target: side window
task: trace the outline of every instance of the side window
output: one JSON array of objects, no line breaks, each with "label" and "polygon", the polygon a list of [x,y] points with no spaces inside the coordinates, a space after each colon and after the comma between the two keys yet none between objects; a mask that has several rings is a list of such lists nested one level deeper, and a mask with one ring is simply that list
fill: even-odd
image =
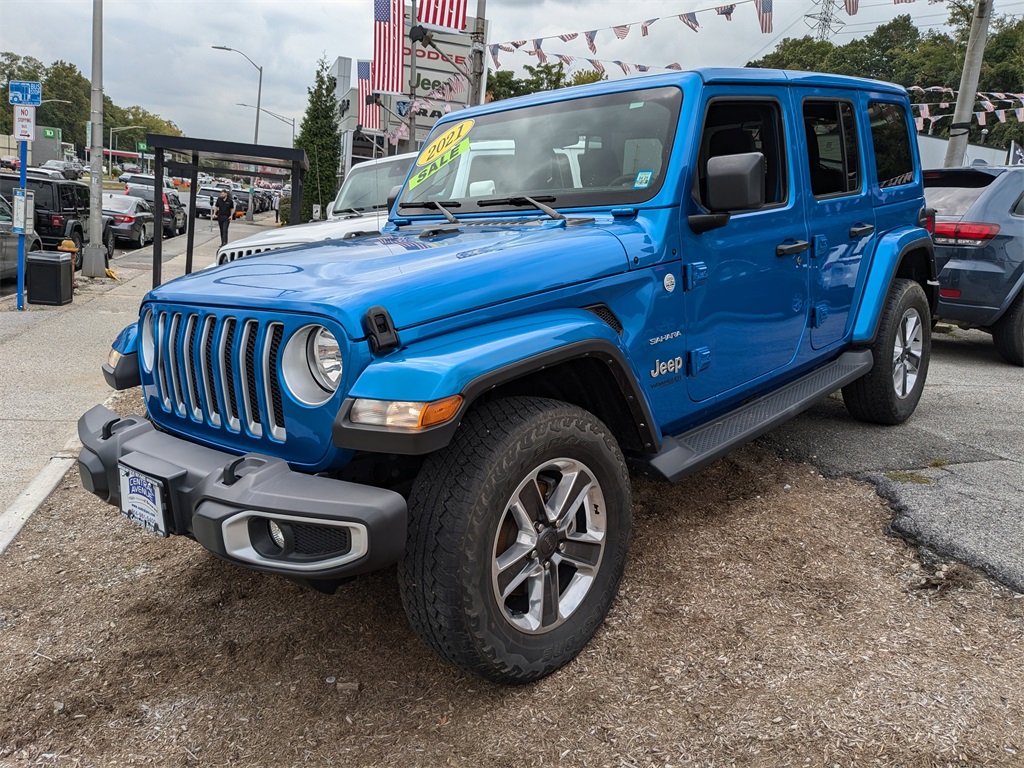
[{"label": "side window", "polygon": [[60,199],[61,207],[65,212],[70,211],[74,211],[76,207],[76,197],[74,188],[69,185],[62,185],[60,188]]},{"label": "side window", "polygon": [[908,121],[903,105],[881,102],[869,102],[868,113],[870,121],[876,171],[879,186],[883,188],[896,186],[913,182],[914,173]]},{"label": "side window", "polygon": [[788,197],[788,180],[785,175],[784,137],[780,110],[777,103],[769,101],[746,101],[734,102],[719,100],[712,102],[709,106],[702,133],[695,192],[701,204],[708,209],[706,182],[707,161],[712,157],[753,152],[764,154],[765,170],[765,206],[783,203]]},{"label": "side window", "polygon": [[0,197],[0,222],[7,223],[13,222],[13,213],[6,200]]},{"label": "side window", "polygon": [[77,197],[79,210],[83,212],[88,212],[90,209],[90,196],[89,189],[81,186],[76,186],[75,189]]},{"label": "side window", "polygon": [[803,107],[803,118],[812,191],[815,197],[831,196],[858,192],[860,188],[860,157],[853,108],[848,101],[805,101]]},{"label": "side window", "polygon": [[1024,217],[1024,196],[1020,197],[1011,212],[1011,215]]}]

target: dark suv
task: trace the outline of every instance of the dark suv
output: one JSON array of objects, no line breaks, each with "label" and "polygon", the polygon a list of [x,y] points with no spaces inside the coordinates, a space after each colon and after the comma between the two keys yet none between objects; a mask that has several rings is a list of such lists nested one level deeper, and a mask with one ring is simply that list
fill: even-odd
[{"label": "dark suv", "polygon": [[[35,218],[35,229],[45,250],[55,250],[65,238],[70,240],[77,246],[76,269],[81,267],[83,244],[87,242],[89,233],[90,191],[86,184],[69,180],[29,176],[26,181],[27,188],[34,192]],[[13,199],[13,189],[20,186],[19,175],[10,173],[0,173],[0,194],[9,200]]]},{"label": "dark suv", "polygon": [[1024,166],[999,167],[978,166],[967,168],[950,168],[925,171],[924,178],[926,200],[936,213],[933,235],[940,286],[940,297],[935,317],[965,328],[981,328],[992,333],[997,352],[1009,363],[1024,366]]}]

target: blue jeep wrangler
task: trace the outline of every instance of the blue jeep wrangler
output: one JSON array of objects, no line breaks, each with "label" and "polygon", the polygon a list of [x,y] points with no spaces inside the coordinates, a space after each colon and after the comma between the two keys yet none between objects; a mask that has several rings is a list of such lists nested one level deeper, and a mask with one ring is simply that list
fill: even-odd
[{"label": "blue jeep wrangler", "polygon": [[452,664],[494,681],[519,682],[540,678],[574,658],[601,624],[617,591],[631,539],[631,501],[627,459],[675,482],[838,390],[856,419],[898,425],[914,412],[927,375],[936,283],[931,238],[922,225],[922,180],[906,92],[890,84],[810,73],[712,69],[603,83],[498,102],[445,116],[430,133],[379,235],[299,246],[248,258],[170,282],[146,295],[138,321],[119,335],[104,370],[114,388],[141,386],[149,415],[122,418],[99,406],[80,418],[80,471],[85,487],[158,535],[188,535],[220,558],[331,591],[345,579],[398,562],[403,604],[418,635]]}]

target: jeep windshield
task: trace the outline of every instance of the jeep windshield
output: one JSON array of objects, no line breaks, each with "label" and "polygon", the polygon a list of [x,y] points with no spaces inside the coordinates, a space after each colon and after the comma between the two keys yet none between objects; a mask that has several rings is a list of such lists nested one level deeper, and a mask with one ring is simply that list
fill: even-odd
[{"label": "jeep windshield", "polygon": [[349,214],[357,214],[367,211],[385,209],[387,205],[387,198],[393,188],[403,182],[412,162],[412,157],[402,158],[384,162],[365,162],[352,167],[332,207],[331,216],[342,216]]},{"label": "jeep windshield", "polygon": [[460,202],[460,213],[523,210],[518,201],[528,197],[551,203],[555,208],[636,204],[650,199],[661,189],[681,106],[682,92],[676,87],[662,87],[573,99],[481,115],[437,126],[427,139],[400,198],[405,217],[419,205],[434,200]]}]

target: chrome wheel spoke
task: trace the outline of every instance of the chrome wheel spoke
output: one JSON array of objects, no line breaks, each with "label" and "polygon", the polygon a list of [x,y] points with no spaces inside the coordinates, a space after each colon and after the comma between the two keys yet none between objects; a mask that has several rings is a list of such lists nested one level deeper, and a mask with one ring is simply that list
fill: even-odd
[{"label": "chrome wheel spoke", "polygon": [[540,619],[541,628],[549,628],[559,621],[559,609],[560,599],[559,578],[557,568],[548,568],[543,571],[543,575],[537,580],[541,582],[542,605]]},{"label": "chrome wheel spoke", "polygon": [[594,483],[592,477],[585,471],[581,469],[571,475],[563,476],[549,502],[550,521],[555,523],[560,533],[567,530]]},{"label": "chrome wheel spoke", "polygon": [[603,541],[592,541],[570,538],[562,542],[562,546],[557,557],[558,561],[569,563],[581,571],[590,572],[595,571],[597,566],[600,561],[603,548]]},{"label": "chrome wheel spoke", "polygon": [[533,546],[522,543],[517,543],[497,558],[495,564],[497,569],[496,580],[498,590],[502,599],[506,598],[524,582],[537,565],[536,559],[529,557]]}]

